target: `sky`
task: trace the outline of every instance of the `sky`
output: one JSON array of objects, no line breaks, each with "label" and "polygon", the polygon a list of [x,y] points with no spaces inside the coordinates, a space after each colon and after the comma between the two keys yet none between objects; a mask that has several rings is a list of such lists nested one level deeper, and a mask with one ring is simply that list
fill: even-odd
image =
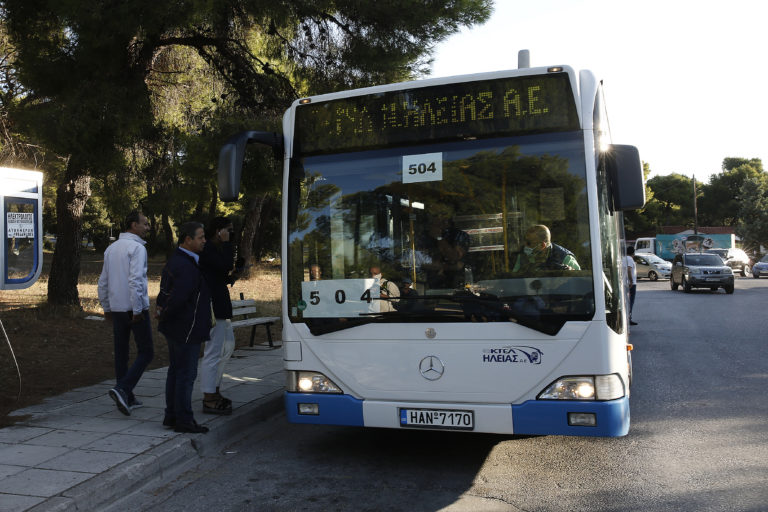
[{"label": "sky", "polygon": [[463,30],[437,46],[431,76],[439,77],[516,68],[518,50],[529,49],[531,66],[569,65],[576,70],[591,69],[602,80],[613,142],[637,146],[642,160],[650,165],[651,176],[679,173],[706,183],[710,176],[721,172],[724,157],[760,158],[768,171],[768,36],[768,3],[764,0],[663,0],[628,1],[624,0],[496,0],[493,16],[484,24]]}]

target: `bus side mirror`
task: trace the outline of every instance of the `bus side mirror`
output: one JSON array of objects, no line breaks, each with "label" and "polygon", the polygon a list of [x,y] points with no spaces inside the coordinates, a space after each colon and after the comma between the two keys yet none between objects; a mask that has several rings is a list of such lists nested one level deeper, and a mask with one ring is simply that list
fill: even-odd
[{"label": "bus side mirror", "polygon": [[275,158],[281,160],[283,156],[283,144],[281,135],[273,132],[245,131],[234,135],[227,140],[220,150],[218,168],[218,179],[219,195],[223,201],[235,201],[238,197],[246,145],[250,142],[257,142],[272,147]]},{"label": "bus side mirror", "polygon": [[642,208],[645,203],[645,186],[643,176],[642,164],[636,147],[627,145],[612,145],[604,154],[606,169],[611,181],[611,186],[615,211],[632,210]]}]

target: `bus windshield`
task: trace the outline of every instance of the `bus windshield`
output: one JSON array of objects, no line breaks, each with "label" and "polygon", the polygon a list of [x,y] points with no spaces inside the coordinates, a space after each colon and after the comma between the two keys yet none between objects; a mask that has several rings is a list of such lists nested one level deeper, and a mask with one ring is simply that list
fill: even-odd
[{"label": "bus windshield", "polygon": [[305,322],[313,333],[320,334],[370,322],[516,322],[553,335],[569,320],[590,320],[594,312],[594,302],[583,133],[573,131],[444,143],[438,143],[296,158],[290,162],[288,232],[288,311],[293,322]]}]

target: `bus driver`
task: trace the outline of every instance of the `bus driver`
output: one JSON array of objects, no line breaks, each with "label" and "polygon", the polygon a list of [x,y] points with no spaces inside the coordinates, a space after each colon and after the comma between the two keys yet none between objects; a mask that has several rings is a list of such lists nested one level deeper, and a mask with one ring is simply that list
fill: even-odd
[{"label": "bus driver", "polygon": [[526,231],[524,251],[520,252],[513,268],[513,272],[529,272],[537,270],[581,270],[579,265],[572,251],[551,242],[551,236],[549,228],[544,225],[533,225]]}]

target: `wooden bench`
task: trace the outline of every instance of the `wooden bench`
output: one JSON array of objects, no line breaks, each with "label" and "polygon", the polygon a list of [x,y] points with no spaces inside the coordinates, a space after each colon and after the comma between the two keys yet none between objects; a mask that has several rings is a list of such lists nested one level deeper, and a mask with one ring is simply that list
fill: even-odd
[{"label": "wooden bench", "polygon": [[256,302],[252,299],[244,299],[241,293],[241,300],[232,300],[233,312],[232,325],[233,329],[251,326],[250,347],[254,347],[255,333],[257,325],[265,325],[269,346],[275,349],[271,333],[271,327],[275,321],[280,320],[280,317],[254,317],[250,315],[256,314]]}]

